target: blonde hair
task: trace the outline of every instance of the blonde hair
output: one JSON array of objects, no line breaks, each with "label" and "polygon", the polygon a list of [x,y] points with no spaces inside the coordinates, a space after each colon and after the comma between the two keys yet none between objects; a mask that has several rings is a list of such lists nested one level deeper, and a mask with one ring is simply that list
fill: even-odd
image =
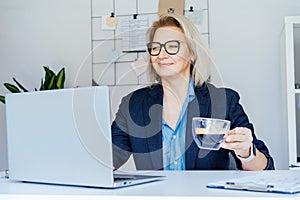
[{"label": "blonde hair", "polygon": [[[158,28],[169,26],[174,26],[180,28],[184,34],[190,51],[194,58],[189,58],[191,63],[191,72],[195,87],[196,86],[201,86],[205,82],[209,80],[211,74],[211,70],[212,62],[210,54],[200,33],[193,23],[188,19],[182,15],[177,14],[173,13],[163,14],[157,21],[156,20],[148,30],[146,37],[147,43],[153,41],[154,34]],[[161,82],[161,78],[155,71],[150,60],[150,56],[148,53],[148,64],[147,69],[149,79],[152,84]]]}]

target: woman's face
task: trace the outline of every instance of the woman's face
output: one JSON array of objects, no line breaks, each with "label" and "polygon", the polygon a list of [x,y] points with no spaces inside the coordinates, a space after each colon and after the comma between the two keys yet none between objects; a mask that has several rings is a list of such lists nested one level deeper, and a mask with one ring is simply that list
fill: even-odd
[{"label": "woman's face", "polygon": [[[190,75],[190,68],[191,54],[188,48],[186,41],[185,36],[183,32],[180,28],[173,26],[162,27],[157,29],[154,35],[152,46],[151,44],[153,54],[159,54],[157,55],[150,55],[150,59],[153,66],[156,72],[162,79],[175,78],[181,77],[182,78],[188,79]],[[161,47],[162,44],[165,47]]]}]

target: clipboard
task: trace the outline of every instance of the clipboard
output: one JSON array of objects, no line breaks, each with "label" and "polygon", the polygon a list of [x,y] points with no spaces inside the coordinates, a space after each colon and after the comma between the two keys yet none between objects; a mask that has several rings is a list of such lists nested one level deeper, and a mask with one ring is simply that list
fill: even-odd
[{"label": "clipboard", "polygon": [[276,193],[287,194],[293,194],[300,193],[300,173],[296,176],[292,173],[277,174],[271,173],[259,173],[258,175],[246,176],[244,177],[227,180],[209,183],[205,186],[208,188],[222,189],[231,190],[247,191],[260,192]]}]

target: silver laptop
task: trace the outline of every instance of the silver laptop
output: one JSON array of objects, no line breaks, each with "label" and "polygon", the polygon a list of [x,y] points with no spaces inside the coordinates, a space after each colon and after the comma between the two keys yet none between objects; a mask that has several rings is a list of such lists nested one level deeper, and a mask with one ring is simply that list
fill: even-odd
[{"label": "silver laptop", "polygon": [[111,133],[109,88],[106,86],[98,86],[96,87],[90,87],[66,89],[10,94],[6,94],[6,108],[8,151],[9,177],[13,180],[46,183],[110,188],[119,187],[161,180],[162,177],[156,176],[133,175],[125,174],[115,178],[113,167]]}]

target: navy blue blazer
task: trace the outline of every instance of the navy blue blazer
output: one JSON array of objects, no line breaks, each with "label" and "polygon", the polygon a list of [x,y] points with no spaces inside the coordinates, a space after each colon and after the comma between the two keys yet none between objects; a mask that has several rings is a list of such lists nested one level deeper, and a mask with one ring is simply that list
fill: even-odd
[{"label": "navy blue blazer", "polygon": [[[162,146],[162,114],[163,92],[162,86],[158,84],[150,87],[146,87],[135,91],[123,98],[115,119],[112,124],[112,133],[114,166],[118,168],[126,162],[132,153],[137,170],[159,170],[163,169]],[[240,97],[237,92],[227,88],[217,88],[211,84],[207,83],[200,87],[195,87],[195,92],[196,98],[189,103],[186,132],[186,145],[185,158],[186,170],[221,170],[230,169],[230,156],[232,155],[235,161],[237,169],[242,169],[241,162],[232,151],[222,148],[216,151],[211,151],[203,149],[199,149],[193,140],[192,131],[192,117],[210,117],[224,119],[231,121],[231,129],[238,127],[246,127],[252,130],[253,142],[260,151],[267,156],[268,162],[266,169],[274,169],[274,161],[270,155],[267,147],[263,141],[257,139],[255,135],[253,126],[249,121],[247,116],[239,102]]]}]

